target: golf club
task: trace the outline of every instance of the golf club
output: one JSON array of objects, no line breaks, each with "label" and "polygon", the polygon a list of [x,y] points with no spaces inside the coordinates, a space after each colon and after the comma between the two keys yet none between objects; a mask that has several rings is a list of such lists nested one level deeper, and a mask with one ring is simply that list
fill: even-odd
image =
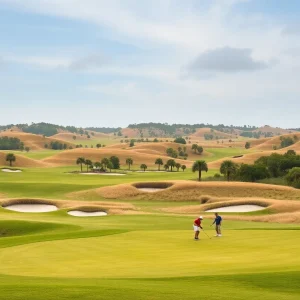
[{"label": "golf club", "polygon": [[204,230],[203,228],[202,230],[209,239],[211,239],[211,238]]}]

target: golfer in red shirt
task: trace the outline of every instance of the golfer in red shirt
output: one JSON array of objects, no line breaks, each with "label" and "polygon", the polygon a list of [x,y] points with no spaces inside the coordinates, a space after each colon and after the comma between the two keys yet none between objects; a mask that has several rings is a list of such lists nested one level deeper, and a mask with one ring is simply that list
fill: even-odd
[{"label": "golfer in red shirt", "polygon": [[194,224],[193,226],[195,234],[195,235],[194,239],[196,240],[200,240],[199,239],[200,228],[203,229],[201,225],[201,223],[203,219],[203,218],[201,215],[200,217],[194,220]]}]

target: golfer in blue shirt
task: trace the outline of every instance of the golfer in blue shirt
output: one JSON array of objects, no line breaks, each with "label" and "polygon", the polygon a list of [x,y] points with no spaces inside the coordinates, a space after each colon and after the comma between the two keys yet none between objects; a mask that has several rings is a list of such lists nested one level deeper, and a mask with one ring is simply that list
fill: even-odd
[{"label": "golfer in blue shirt", "polygon": [[220,237],[222,236],[221,232],[221,228],[222,218],[218,213],[215,213],[215,219],[211,226],[215,224],[216,225],[215,229],[216,227],[216,237]]}]

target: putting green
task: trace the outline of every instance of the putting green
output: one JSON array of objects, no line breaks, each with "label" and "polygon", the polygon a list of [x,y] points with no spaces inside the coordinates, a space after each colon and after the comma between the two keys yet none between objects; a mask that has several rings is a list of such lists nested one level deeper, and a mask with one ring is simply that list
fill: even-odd
[{"label": "putting green", "polygon": [[300,250],[299,243],[295,245],[295,235],[298,231],[291,230],[277,231],[249,230],[245,231],[231,230],[223,238],[214,238],[210,240],[204,235],[202,240],[196,241],[191,239],[192,231],[157,231],[131,232],[103,237],[46,242],[23,245],[0,250],[1,260],[1,273],[9,275],[37,276],[46,277],[87,278],[154,278],[232,274],[237,274],[258,272],[295,271],[300,269],[300,261],[298,257]]}]

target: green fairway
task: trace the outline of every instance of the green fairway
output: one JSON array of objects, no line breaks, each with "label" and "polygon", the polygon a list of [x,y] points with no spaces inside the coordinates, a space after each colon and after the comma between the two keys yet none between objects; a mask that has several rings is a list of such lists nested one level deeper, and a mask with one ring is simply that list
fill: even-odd
[{"label": "green fairway", "polygon": [[[224,237],[218,238],[214,237],[214,229],[210,227],[212,214],[204,213],[203,226],[211,240],[202,231],[200,241],[194,241],[192,226],[195,216],[173,215],[162,212],[162,208],[196,204],[188,199],[174,202],[165,199],[161,201],[136,200],[129,202],[138,210],[145,212],[138,215],[110,215],[106,217],[80,218],[69,216],[65,209],[49,213],[19,213],[0,208],[0,257],[1,261],[0,282],[0,299],[28,299],[32,300],[73,299],[114,299],[118,297],[125,299],[214,299],[218,300],[237,299],[264,299],[295,300],[300,298],[299,280],[300,272],[300,226],[295,224],[264,223],[241,221],[228,221],[224,213]],[[73,192],[88,190],[106,186],[143,181],[180,180],[196,180],[198,175],[188,170],[184,172],[141,173],[133,172],[123,176],[89,176],[71,172],[78,170],[79,166],[54,168],[22,168],[22,173],[10,173],[0,172],[0,196],[7,198],[42,198],[58,200],[73,200]],[[92,193],[80,200],[86,201],[93,200],[116,202]],[[213,149],[214,159],[238,153],[236,149],[221,153]],[[272,213],[268,210],[245,214],[253,216]],[[210,170],[202,177],[211,176],[218,170]],[[41,157],[51,152],[40,152]],[[128,204],[129,200],[124,199],[122,204]]]},{"label": "green fairway", "polygon": [[[209,299],[228,299],[229,293],[231,299],[272,299],[276,294],[276,299],[297,299],[300,293],[297,278],[300,274],[300,262],[298,255],[300,249],[299,234],[300,226],[227,221],[223,237],[209,239],[201,232],[201,241],[194,241],[190,218],[170,216],[110,216],[102,218],[73,218],[62,212],[39,214],[12,213],[2,210],[0,214],[3,220],[0,226],[10,228],[10,232],[19,227],[23,228],[23,232],[16,232],[10,236],[0,238],[1,277],[0,286],[1,290],[0,299],[40,299],[41,295],[45,299],[113,299],[117,296],[127,299],[195,299],[201,294]],[[206,220],[203,225],[211,237],[215,233],[209,226],[210,221]]]}]

